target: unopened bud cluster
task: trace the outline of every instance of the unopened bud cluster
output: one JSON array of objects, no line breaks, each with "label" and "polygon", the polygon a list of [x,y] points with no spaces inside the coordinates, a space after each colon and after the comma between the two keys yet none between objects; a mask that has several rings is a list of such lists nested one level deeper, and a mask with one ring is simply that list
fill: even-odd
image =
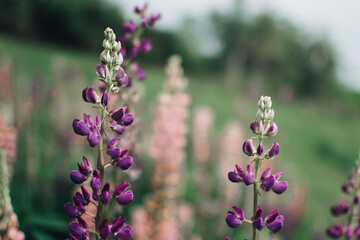
[{"label": "unopened bud cluster", "polygon": [[[243,182],[245,186],[253,185],[254,189],[254,197],[253,216],[251,219],[247,220],[244,215],[244,211],[237,206],[233,206],[234,211],[229,211],[226,217],[226,221],[229,227],[234,228],[240,225],[244,222],[252,224],[253,228],[253,239],[256,239],[257,233],[256,231],[261,231],[265,225],[266,227],[273,232],[277,232],[283,228],[284,217],[279,214],[279,208],[270,213],[263,219],[262,216],[262,208],[257,204],[260,193],[260,187],[264,192],[272,191],[277,194],[282,194],[287,188],[289,184],[285,181],[279,181],[284,172],[272,173],[270,167],[263,171],[260,176],[259,172],[261,168],[262,161],[274,159],[279,153],[280,147],[278,143],[274,142],[269,149],[264,150],[263,140],[269,139],[271,137],[276,135],[278,131],[278,127],[274,121],[274,111],[272,108],[272,103],[271,98],[262,96],[258,103],[258,110],[256,114],[256,118],[250,125],[250,129],[256,136],[245,141],[242,148],[243,152],[248,156],[254,157],[253,165],[249,163],[245,170],[237,164],[235,166],[235,170],[228,173],[228,178],[231,182],[238,183]],[[258,145],[254,146],[254,140],[258,141]]]},{"label": "unopened bud cluster", "polygon": [[344,237],[346,239],[360,239],[360,216],[358,212],[358,208],[360,201],[360,156],[357,162],[357,166],[349,173],[348,178],[348,183],[342,184],[342,191],[350,197],[349,201],[342,201],[331,207],[330,211],[333,216],[340,219],[340,223],[334,224],[330,228],[326,229],[326,234],[330,237],[335,239]]}]

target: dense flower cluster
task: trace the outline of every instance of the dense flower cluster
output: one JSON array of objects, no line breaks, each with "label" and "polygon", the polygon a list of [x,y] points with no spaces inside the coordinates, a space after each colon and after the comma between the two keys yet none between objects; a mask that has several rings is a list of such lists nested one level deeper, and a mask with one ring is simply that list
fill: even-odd
[{"label": "dense flower cluster", "polygon": [[16,214],[13,212],[13,208],[11,202],[9,190],[9,183],[8,170],[6,162],[6,152],[0,148],[0,212],[1,210],[0,218],[0,240],[24,240],[25,238],[24,233],[18,230],[18,223]]},{"label": "dense flower cluster", "polygon": [[141,35],[145,28],[151,27],[160,19],[161,15],[160,13],[148,15],[148,5],[146,4],[142,7],[136,7],[135,12],[142,20],[138,23],[132,20],[123,24],[122,35],[117,38],[121,42],[121,46],[120,52],[125,58],[123,65],[124,68],[129,74],[127,86],[131,86],[132,82],[132,78],[136,77],[135,78],[139,80],[142,80],[146,78],[146,73],[144,69],[139,66],[138,62],[132,60],[139,54],[145,54],[149,52],[152,48],[151,41],[150,39],[141,39]]},{"label": "dense flower cluster", "polygon": [[7,125],[4,120],[0,117],[0,148],[4,149],[5,153],[6,153],[6,157],[8,168],[9,174],[8,174],[11,178],[12,167],[16,151],[16,142],[17,138],[16,129],[13,127]]},{"label": "dense flower cluster", "polygon": [[[258,197],[260,194],[260,187],[264,192],[272,191],[277,194],[282,194],[287,188],[289,184],[285,181],[280,181],[280,177],[284,174],[282,172],[271,174],[271,167],[267,168],[260,176],[259,172],[262,162],[266,159],[270,160],[275,158],[279,153],[280,148],[278,143],[274,142],[270,148],[266,151],[264,151],[263,141],[277,134],[278,128],[276,124],[273,120],[274,116],[274,111],[272,108],[272,102],[270,97],[264,97],[262,96],[258,103],[259,108],[256,115],[256,119],[250,124],[250,128],[256,136],[249,139],[244,142],[242,149],[245,154],[254,158],[254,165],[248,164],[245,170],[237,164],[235,166],[235,170],[228,173],[228,177],[230,181],[236,183],[243,182],[245,186],[253,185],[254,191],[254,198],[253,215],[251,219],[246,219],[243,210],[236,206],[233,206],[234,211],[229,210],[226,216],[226,221],[229,227],[234,228],[238,227],[244,222],[252,224],[253,228],[253,240],[257,239],[257,231],[261,231],[265,226],[271,231],[275,233],[283,228],[284,217],[279,214],[279,209],[277,209],[268,214],[264,219],[262,216],[262,209],[258,204]],[[258,146],[255,148],[253,141],[258,140]]]},{"label": "dense flower cluster", "polygon": [[[126,106],[118,108],[108,109],[108,104],[111,94],[119,91],[119,89],[127,84],[127,77],[121,66],[123,59],[123,55],[119,52],[121,48],[121,43],[116,40],[116,36],[109,27],[104,31],[105,37],[103,44],[104,50],[100,55],[101,63],[95,68],[100,80],[107,86],[100,98],[93,87],[86,87],[82,93],[82,97],[85,102],[95,105],[95,107],[101,110],[101,116],[96,115],[94,120],[89,114],[83,113],[83,119],[75,119],[73,122],[73,129],[76,134],[87,137],[90,147],[98,147],[98,157],[96,170],[84,155],[82,163],[78,163],[78,170],[73,170],[70,175],[71,180],[76,184],[81,184],[90,180],[91,192],[81,185],[81,191],[76,192],[73,198],[73,203],[65,203],[64,210],[68,218],[77,219],[69,223],[70,239],[76,240],[90,239],[90,233],[96,234],[96,239],[108,240],[112,234],[116,239],[126,240],[131,238],[133,233],[132,227],[125,224],[125,220],[119,216],[110,223],[107,218],[103,219],[102,214],[102,210],[103,206],[108,204],[112,198],[120,205],[127,205],[131,203],[133,199],[133,192],[129,189],[129,183],[125,182],[118,185],[112,190],[110,184],[104,182],[105,168],[111,166],[120,170],[126,170],[130,168],[133,162],[132,157],[126,155],[128,150],[119,148],[120,138],[116,137],[108,141],[107,145],[104,149],[104,144],[106,140],[105,136],[120,135],[124,132],[127,127],[131,125],[134,120],[133,114],[129,113]],[[90,204],[94,204],[97,209],[96,214],[93,218],[95,225],[95,229],[89,229],[89,224],[81,217],[85,214],[92,215],[86,211],[85,207]],[[104,151],[108,154],[109,161],[105,162]]]},{"label": "dense flower cluster", "polygon": [[360,156],[357,162],[357,166],[349,173],[348,178],[348,183],[342,184],[342,191],[351,197],[350,202],[344,201],[340,202],[335,205],[331,207],[330,211],[333,216],[343,219],[342,223],[338,224],[333,224],[331,228],[326,229],[326,233],[329,237],[334,238],[339,238],[343,237],[346,239],[354,239],[352,238],[360,239],[360,217],[358,213],[358,205],[360,202],[360,177],[359,179],[360,171]]},{"label": "dense flower cluster", "polygon": [[151,154],[154,159],[154,171],[152,179],[152,185],[154,194],[147,199],[145,210],[140,210],[136,212],[137,223],[144,222],[151,227],[143,227],[135,231],[134,235],[139,239],[163,240],[172,239],[176,240],[181,239],[181,224],[178,218],[181,216],[178,204],[179,192],[179,188],[184,181],[181,174],[182,166],[185,155],[184,148],[186,144],[186,139],[185,135],[187,131],[185,120],[188,115],[188,106],[190,102],[190,97],[184,91],[187,81],[183,76],[183,70],[181,66],[181,59],[176,56],[172,56],[169,60],[166,69],[167,77],[162,90],[158,96],[159,105],[156,109],[156,114],[154,124],[154,135],[152,139],[152,143]]}]

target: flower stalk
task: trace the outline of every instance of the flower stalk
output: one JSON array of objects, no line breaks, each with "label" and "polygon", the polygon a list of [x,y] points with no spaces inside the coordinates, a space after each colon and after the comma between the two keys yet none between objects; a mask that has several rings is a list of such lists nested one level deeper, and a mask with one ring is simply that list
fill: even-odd
[{"label": "flower stalk", "polygon": [[[270,213],[263,219],[262,214],[262,209],[259,205],[260,188],[267,192],[271,190],[277,194],[282,194],[287,188],[289,184],[285,181],[279,181],[280,177],[282,176],[283,172],[271,174],[271,167],[266,169],[260,176],[262,161],[271,160],[275,158],[279,153],[279,145],[276,141],[265,153],[264,150],[263,141],[277,134],[278,130],[276,123],[273,121],[274,115],[271,98],[262,96],[258,103],[259,108],[256,115],[256,119],[250,124],[250,128],[256,136],[245,141],[242,148],[244,153],[249,156],[254,158],[252,162],[254,165],[248,164],[246,170],[242,169],[237,163],[235,166],[235,170],[228,173],[228,177],[230,181],[236,183],[243,182],[246,186],[253,185],[253,217],[250,219],[246,219],[243,210],[236,206],[233,206],[234,211],[228,211],[226,217],[226,221],[229,227],[234,228],[238,227],[244,222],[252,225],[253,230],[252,239],[257,240],[259,239],[258,233],[266,225],[269,230],[275,233],[283,228],[284,217],[279,214],[279,208]],[[253,143],[254,140],[258,140],[258,144],[257,149]]]},{"label": "flower stalk", "polygon": [[[104,31],[105,38],[103,42],[104,49],[100,55],[101,61],[95,69],[100,81],[106,85],[101,98],[97,94],[94,87],[86,87],[81,94],[84,101],[91,104],[101,111],[101,115],[96,115],[95,122],[91,116],[84,113],[83,120],[77,119],[73,120],[73,128],[75,133],[82,136],[87,136],[88,144],[93,148],[97,147],[98,158],[95,170],[89,160],[84,155],[82,163],[78,163],[78,171],[72,171],[70,175],[71,180],[76,184],[82,184],[91,179],[90,184],[92,192],[91,195],[84,186],[81,186],[81,192],[76,192],[73,198],[74,204],[67,203],[63,206],[67,217],[78,220],[70,222],[69,226],[70,236],[70,240],[90,240],[90,234],[95,234],[97,240],[107,240],[113,235],[116,239],[127,240],[131,239],[133,232],[132,227],[125,224],[125,220],[120,217],[115,218],[109,225],[108,218],[103,218],[103,207],[109,203],[112,198],[121,205],[127,205],[131,203],[133,199],[133,192],[127,189],[130,183],[124,182],[115,187],[112,191],[109,183],[105,181],[105,159],[104,152],[105,150],[110,160],[106,161],[106,165],[110,165],[119,170],[127,170],[132,166],[133,158],[127,155],[128,150],[117,146],[120,142],[120,138],[116,135],[122,135],[127,127],[133,123],[135,115],[128,113],[127,106],[110,109],[108,105],[111,95],[120,91],[121,88],[126,86],[128,82],[128,78],[124,70],[121,66],[123,59],[121,52],[121,43],[116,41],[116,37],[112,29],[108,28]],[[95,224],[94,229],[89,229],[89,224],[82,217],[83,214],[92,215],[87,213],[85,207],[91,202],[96,208],[96,214],[92,220]]]}]

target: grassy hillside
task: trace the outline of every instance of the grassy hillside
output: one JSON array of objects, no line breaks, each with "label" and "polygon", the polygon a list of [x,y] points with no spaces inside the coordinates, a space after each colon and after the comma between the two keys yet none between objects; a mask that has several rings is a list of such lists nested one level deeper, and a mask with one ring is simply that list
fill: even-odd
[{"label": "grassy hillside", "polygon": [[[328,208],[339,199],[341,184],[346,181],[346,174],[354,164],[360,145],[360,108],[356,104],[350,107],[342,106],[341,102],[335,105],[332,103],[312,101],[296,101],[288,102],[274,101],[275,119],[279,127],[279,132],[276,140],[280,143],[281,151],[279,158],[281,162],[281,169],[285,172],[284,179],[289,180],[290,189],[296,186],[301,186],[307,192],[307,201],[304,215],[305,223],[297,233],[297,239],[310,239],[309,235],[315,227],[322,234],[325,227],[330,224],[331,219]],[[20,83],[24,80],[24,86],[28,87],[27,80],[40,73],[46,81],[50,83],[57,80],[52,79],[52,57],[57,56],[63,56],[69,65],[73,66],[81,74],[88,84],[91,84],[95,77],[94,71],[98,57],[96,53],[78,53],[64,49],[59,49],[55,47],[29,44],[0,36],[0,59],[11,58],[14,64],[14,81]],[[245,137],[250,137],[248,126],[255,114],[256,108],[256,99],[249,99],[233,91],[228,91],[219,77],[205,74],[201,76],[186,74],[189,80],[188,91],[192,98],[191,108],[205,104],[213,108],[216,114],[216,131],[219,135],[223,125],[235,117],[246,128]],[[148,71],[148,77],[143,84],[146,92],[146,105],[143,116],[143,125],[146,125],[148,116],[152,108],[150,107],[155,101],[157,92],[161,89],[164,74],[161,68],[149,66]],[[70,88],[81,85],[72,83],[70,78],[65,84]],[[247,161],[245,157],[240,162],[244,165]],[[25,151],[23,148],[18,151]]]}]

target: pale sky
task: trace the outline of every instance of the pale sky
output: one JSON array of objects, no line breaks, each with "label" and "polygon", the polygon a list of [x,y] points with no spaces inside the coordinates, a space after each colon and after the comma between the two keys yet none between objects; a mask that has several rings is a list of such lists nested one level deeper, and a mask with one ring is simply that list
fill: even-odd
[{"label": "pale sky", "polygon": [[[257,0],[244,0],[243,2],[250,14],[256,14],[262,11],[269,11],[282,18],[287,19],[306,32],[316,36],[324,37],[333,45],[339,58],[339,76],[347,86],[360,90],[360,58],[359,54],[360,32],[360,0]],[[222,12],[227,12],[233,5],[233,0],[183,0],[179,1],[169,0],[113,0],[119,3],[130,11],[131,11],[136,4],[142,5],[145,1],[149,3],[151,12],[162,12],[162,18],[157,27],[169,29],[180,27],[184,17],[201,18],[205,17],[211,12],[215,10]]]}]

